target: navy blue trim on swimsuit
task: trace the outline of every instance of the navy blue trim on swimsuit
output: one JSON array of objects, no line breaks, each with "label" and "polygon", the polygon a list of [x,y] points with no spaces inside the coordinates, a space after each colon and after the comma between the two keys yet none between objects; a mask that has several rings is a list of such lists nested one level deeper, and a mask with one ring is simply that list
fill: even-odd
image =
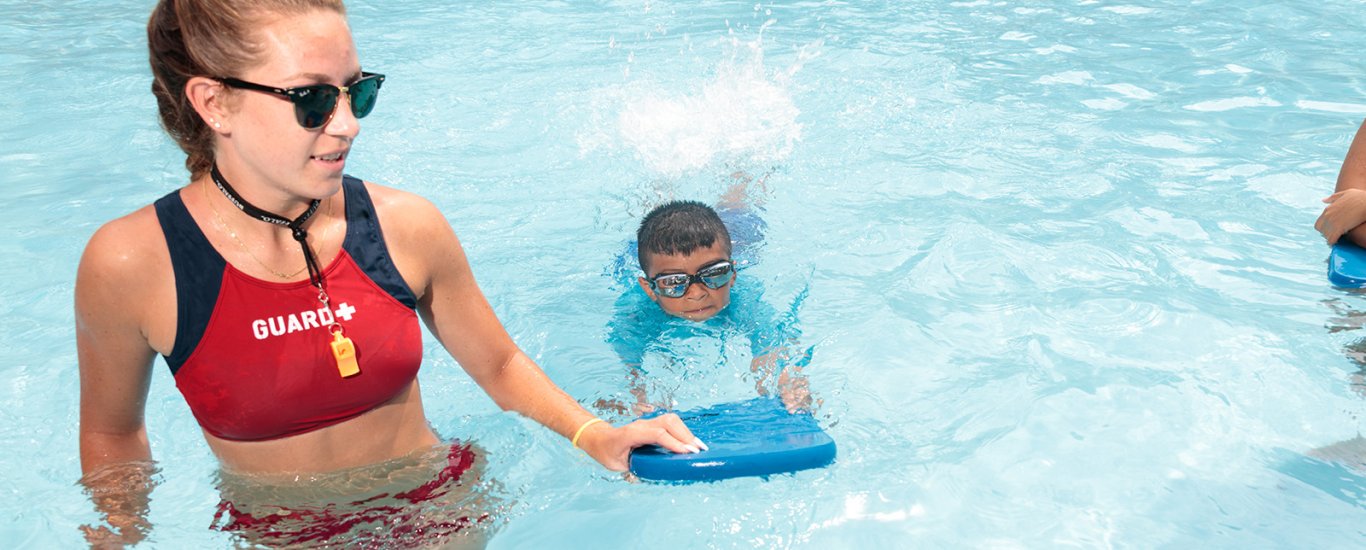
[{"label": "navy blue trim on swimsuit", "polygon": [[156,201],[154,207],[169,249],[176,284],[177,315],[176,338],[170,355],[165,357],[173,376],[189,357],[206,331],[217,300],[227,263],[216,251],[188,212],[177,190]]},{"label": "navy blue trim on swimsuit", "polygon": [[345,176],[343,182],[346,204],[347,233],[342,246],[366,275],[383,290],[410,309],[416,309],[417,299],[395,266],[389,254],[373,203],[362,181],[350,176]]},{"label": "navy blue trim on swimsuit", "polygon": [[[218,299],[227,263],[213,247],[186,208],[177,190],[155,201],[154,207],[169,249],[175,278],[177,301],[177,318],[176,337],[171,353],[165,358],[173,376],[198,346],[206,331]],[[346,204],[345,213],[347,232],[342,245],[365,275],[397,301],[410,308],[416,309],[417,299],[395,266],[386,246],[373,203],[362,180],[345,175],[343,182]]]}]

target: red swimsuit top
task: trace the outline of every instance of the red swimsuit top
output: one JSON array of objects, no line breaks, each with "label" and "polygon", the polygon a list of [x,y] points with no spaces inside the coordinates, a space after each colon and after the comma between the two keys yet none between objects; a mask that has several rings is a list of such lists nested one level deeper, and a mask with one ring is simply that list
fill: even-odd
[{"label": "red swimsuit top", "polygon": [[[250,441],[289,437],[346,421],[383,404],[408,387],[415,378],[422,360],[422,339],[415,312],[416,298],[395,268],[386,248],[370,196],[359,179],[344,177],[347,229],[340,254],[323,270],[331,308],[321,306],[316,289],[307,281],[276,283],[250,277],[230,265],[217,253],[189,214],[176,191],[155,202],[156,212],[170,251],[176,281],[178,321],[172,353],[164,358],[193,414],[204,430],[220,439]],[[326,327],[335,318],[355,345],[360,374],[341,378],[330,344],[334,338]]]}]

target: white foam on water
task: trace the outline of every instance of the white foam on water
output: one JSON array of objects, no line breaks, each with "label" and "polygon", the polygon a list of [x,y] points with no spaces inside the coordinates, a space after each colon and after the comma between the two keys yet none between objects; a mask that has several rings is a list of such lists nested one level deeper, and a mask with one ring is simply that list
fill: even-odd
[{"label": "white foam on water", "polygon": [[606,101],[600,103],[596,126],[579,138],[580,150],[585,153],[599,149],[625,149],[639,159],[649,172],[659,177],[672,178],[695,172],[710,166],[772,164],[785,160],[801,136],[800,112],[791,96],[791,80],[805,60],[819,54],[819,43],[803,49],[794,65],[783,70],[771,71],[765,67],[761,40],[746,43],[733,40],[722,46],[735,52],[716,65],[713,74],[667,88],[655,83],[631,83],[604,94]]}]

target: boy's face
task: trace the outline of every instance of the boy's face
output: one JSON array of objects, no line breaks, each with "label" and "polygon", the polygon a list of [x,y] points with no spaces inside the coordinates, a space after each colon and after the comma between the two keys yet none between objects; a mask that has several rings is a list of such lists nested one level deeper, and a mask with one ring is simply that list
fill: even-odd
[{"label": "boy's face", "polygon": [[681,297],[673,298],[656,293],[650,285],[650,279],[660,275],[677,274],[695,275],[700,270],[719,262],[729,261],[729,257],[719,240],[710,247],[695,249],[689,254],[661,254],[647,253],[648,277],[638,277],[641,288],[668,314],[697,322],[704,321],[714,316],[728,306],[734,279],[733,272],[730,281],[720,288],[713,289],[693,280]]}]

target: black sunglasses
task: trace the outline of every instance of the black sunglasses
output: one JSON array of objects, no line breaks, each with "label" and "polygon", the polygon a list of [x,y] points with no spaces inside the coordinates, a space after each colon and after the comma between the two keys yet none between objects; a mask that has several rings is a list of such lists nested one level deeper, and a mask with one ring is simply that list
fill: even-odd
[{"label": "black sunglasses", "polygon": [[215,78],[229,87],[256,91],[272,94],[288,100],[294,104],[297,122],[306,129],[316,129],[325,126],[330,120],[335,112],[341,94],[348,94],[351,110],[354,116],[359,119],[369,114],[375,105],[378,92],[386,77],[382,74],[362,72],[360,78],[345,86],[339,87],[328,84],[319,84],[289,88],[272,87],[228,77]]},{"label": "black sunglasses", "polygon": [[657,275],[649,279],[649,283],[653,291],[665,297],[674,298],[682,297],[694,282],[700,283],[711,289],[718,289],[731,282],[735,269],[733,264],[729,261],[721,261],[702,268],[695,274],[685,274],[681,273]]}]

